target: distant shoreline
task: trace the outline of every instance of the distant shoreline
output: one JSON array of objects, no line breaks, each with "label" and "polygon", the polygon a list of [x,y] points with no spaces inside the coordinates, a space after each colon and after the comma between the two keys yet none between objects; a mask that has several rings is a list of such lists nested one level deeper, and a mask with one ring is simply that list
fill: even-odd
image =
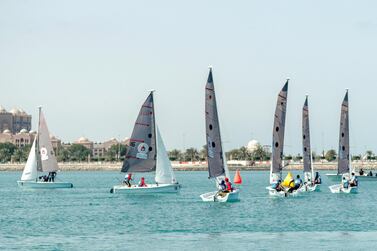
[{"label": "distant shoreline", "polygon": [[[92,162],[88,163],[59,163],[60,170],[65,171],[120,171],[122,164],[121,162],[117,162],[113,163],[109,162]],[[174,171],[207,171],[207,165],[197,165],[189,164],[181,165],[173,164]],[[270,170],[270,165],[261,164],[260,165],[246,166],[229,166],[229,169],[232,171],[239,169],[242,171],[265,171]],[[20,163],[14,164],[6,163],[4,164],[0,164],[0,171],[22,171],[26,163]],[[337,170],[337,165],[336,161],[331,163],[315,163],[314,166],[315,170]],[[377,170],[377,163],[353,163],[352,166],[358,171],[361,167],[365,170]],[[303,168],[301,164],[290,164],[283,169],[286,170],[302,170]]]}]

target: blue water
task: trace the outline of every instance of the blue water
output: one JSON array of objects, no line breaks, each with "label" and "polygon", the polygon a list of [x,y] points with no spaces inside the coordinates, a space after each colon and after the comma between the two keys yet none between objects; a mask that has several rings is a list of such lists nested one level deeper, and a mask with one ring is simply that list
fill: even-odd
[{"label": "blue water", "polygon": [[[179,194],[140,197],[109,193],[111,186],[118,183],[123,176],[117,172],[69,172],[59,173],[59,178],[74,183],[75,188],[63,190],[25,191],[18,188],[16,182],[21,174],[17,172],[0,172],[0,250],[127,250],[131,249],[168,250],[279,250],[313,248],[317,250],[330,250],[339,249],[346,250],[375,249],[377,238],[376,204],[377,198],[377,182],[361,182],[358,194],[331,194],[327,187],[330,183],[322,173],[324,183],[321,187],[321,192],[308,193],[299,197],[281,198],[270,198],[265,187],[268,182],[268,172],[241,172],[244,183],[241,188],[241,201],[237,203],[205,203],[200,200],[199,194],[213,190],[213,185],[207,178],[207,172],[176,172],[177,179],[184,185]],[[147,180],[153,180],[152,175],[146,175]]]}]

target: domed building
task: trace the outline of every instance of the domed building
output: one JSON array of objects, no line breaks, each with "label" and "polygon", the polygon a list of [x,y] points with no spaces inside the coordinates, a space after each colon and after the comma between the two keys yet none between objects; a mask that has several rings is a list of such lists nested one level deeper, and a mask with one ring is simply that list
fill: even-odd
[{"label": "domed building", "polygon": [[254,140],[249,141],[246,147],[249,152],[251,153],[255,151],[258,147],[260,145],[258,141],[253,139]]},{"label": "domed building", "polygon": [[82,137],[79,138],[75,141],[74,142],[75,144],[79,144],[84,146],[90,150],[94,149],[93,148],[93,142],[91,141],[87,138],[82,136]]},{"label": "domed building", "polygon": [[24,111],[23,110],[18,108],[14,108],[9,111],[8,111],[3,107],[0,104],[0,131],[2,132],[7,129],[11,131],[12,134],[15,134],[21,131],[22,129],[31,130],[31,115],[29,115]]}]

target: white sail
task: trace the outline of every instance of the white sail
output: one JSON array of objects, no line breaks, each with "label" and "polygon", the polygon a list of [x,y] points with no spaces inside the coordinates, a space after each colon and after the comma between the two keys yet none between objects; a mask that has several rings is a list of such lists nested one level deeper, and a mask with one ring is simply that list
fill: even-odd
[{"label": "white sail", "polygon": [[37,159],[35,146],[37,137],[35,138],[30,151],[26,164],[22,174],[21,180],[23,181],[27,181],[34,180],[36,179],[38,175],[37,170]]},{"label": "white sail", "polygon": [[167,152],[165,147],[159,130],[157,126],[156,130],[157,140],[157,157],[156,170],[155,181],[158,183],[165,184],[176,183],[176,181],[171,164],[171,163],[168,157]]}]

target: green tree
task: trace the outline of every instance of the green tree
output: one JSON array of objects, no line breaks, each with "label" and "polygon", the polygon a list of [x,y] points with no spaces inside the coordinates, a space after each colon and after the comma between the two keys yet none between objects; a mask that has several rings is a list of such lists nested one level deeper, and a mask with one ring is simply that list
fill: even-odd
[{"label": "green tree", "polygon": [[368,160],[372,160],[374,156],[373,151],[369,150],[367,150],[365,154],[367,159]]},{"label": "green tree", "polygon": [[66,162],[70,160],[70,151],[68,149],[61,147],[58,152],[57,159],[58,162]]},{"label": "green tree", "polygon": [[246,147],[242,146],[239,150],[239,159],[242,160],[251,160],[251,155],[247,149]]},{"label": "green tree", "polygon": [[14,161],[19,162],[25,162],[27,160],[29,152],[30,152],[31,145],[26,145],[19,148],[16,148],[14,152],[13,153],[12,157]]},{"label": "green tree", "polygon": [[337,155],[335,150],[333,149],[329,150],[328,150],[325,155],[325,159],[330,162],[335,160]]},{"label": "green tree", "polygon": [[72,161],[82,161],[87,160],[88,156],[91,156],[91,151],[87,148],[84,146],[80,144],[73,144],[68,148],[69,154],[69,159]]},{"label": "green tree", "polygon": [[190,148],[186,149],[184,156],[185,156],[185,161],[198,161],[199,159],[199,153],[197,149],[195,148]]},{"label": "green tree", "polygon": [[207,145],[203,145],[203,146],[199,153],[200,159],[202,161],[208,160],[207,159]]},{"label": "green tree", "polygon": [[0,162],[3,163],[8,162],[10,161],[13,154],[16,149],[16,146],[14,144],[10,143],[6,142],[8,143],[0,143]]},{"label": "green tree", "polygon": [[271,155],[271,153],[265,150],[262,145],[258,144],[256,148],[252,153],[253,157],[253,160],[261,161],[262,160],[269,160]]},{"label": "green tree", "polygon": [[183,160],[183,156],[181,151],[177,149],[174,149],[170,151],[169,150],[168,155],[170,160],[173,161],[181,161]]},{"label": "green tree", "polygon": [[124,159],[127,149],[128,148],[124,145],[115,144],[117,145],[113,145],[106,151],[105,155],[105,159],[108,161],[113,161],[118,159],[119,156],[119,159]]}]

